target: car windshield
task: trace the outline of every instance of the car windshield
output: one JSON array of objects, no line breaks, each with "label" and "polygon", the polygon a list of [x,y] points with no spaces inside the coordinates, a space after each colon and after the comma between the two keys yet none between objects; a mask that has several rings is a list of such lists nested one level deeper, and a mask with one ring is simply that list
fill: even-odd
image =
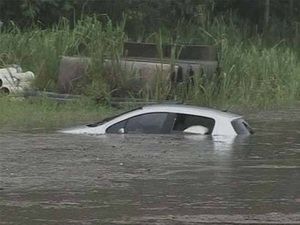
[{"label": "car windshield", "polygon": [[135,108],[131,110],[126,111],[120,114],[118,114],[114,116],[108,117],[100,121],[90,124],[86,125],[89,127],[96,127],[103,124],[116,118],[123,115],[136,110],[142,109],[142,107],[137,107],[139,108]]}]

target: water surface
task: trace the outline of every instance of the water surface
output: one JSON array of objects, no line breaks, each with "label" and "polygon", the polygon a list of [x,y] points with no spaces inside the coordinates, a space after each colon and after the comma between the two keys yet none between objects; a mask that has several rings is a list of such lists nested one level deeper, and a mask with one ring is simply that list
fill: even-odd
[{"label": "water surface", "polygon": [[108,135],[104,136],[90,136],[63,134],[55,132],[1,132],[0,137],[0,224],[177,224],[300,224],[300,108],[265,111],[246,115],[249,121],[256,131],[255,135],[247,137],[226,138],[203,136]]}]

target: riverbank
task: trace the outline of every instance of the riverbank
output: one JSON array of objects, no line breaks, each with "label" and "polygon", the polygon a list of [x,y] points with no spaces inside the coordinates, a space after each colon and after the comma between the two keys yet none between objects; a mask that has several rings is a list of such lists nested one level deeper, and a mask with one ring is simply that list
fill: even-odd
[{"label": "riverbank", "polygon": [[115,109],[111,107],[103,105],[99,105],[86,98],[75,101],[74,102],[62,103],[55,102],[45,98],[40,98],[33,102],[23,98],[7,97],[2,96],[0,99],[0,123],[1,125],[0,130],[24,130],[28,131],[41,130],[54,130],[66,127],[94,122],[102,119],[114,113],[118,113],[119,109]]}]

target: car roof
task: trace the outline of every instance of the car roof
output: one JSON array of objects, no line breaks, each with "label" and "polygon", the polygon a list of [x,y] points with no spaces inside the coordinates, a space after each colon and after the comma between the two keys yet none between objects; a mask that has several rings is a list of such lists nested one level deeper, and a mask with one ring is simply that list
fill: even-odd
[{"label": "car roof", "polygon": [[203,116],[212,117],[216,118],[217,117],[225,117],[229,119],[232,119],[241,118],[242,116],[235,114],[227,112],[214,109],[196,106],[187,105],[183,104],[156,104],[152,105],[143,106],[141,110],[152,112],[159,111],[163,111],[177,113],[196,114]]}]

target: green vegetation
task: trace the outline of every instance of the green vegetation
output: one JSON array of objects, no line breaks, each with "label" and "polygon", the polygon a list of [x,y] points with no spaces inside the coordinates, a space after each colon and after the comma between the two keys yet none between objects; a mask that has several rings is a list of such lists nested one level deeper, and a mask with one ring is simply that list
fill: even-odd
[{"label": "green vegetation", "polygon": [[84,124],[97,121],[117,112],[117,110],[107,106],[96,105],[88,99],[84,99],[68,103],[58,103],[45,98],[41,98],[37,99],[33,102],[23,98],[15,98],[2,96],[0,99],[0,125],[1,123],[0,131],[15,130],[15,131],[24,130],[33,132],[36,130],[49,130],[70,127],[75,125]]},{"label": "green vegetation", "polygon": [[[220,74],[207,82],[205,75],[195,75],[195,86],[189,86],[183,83],[170,93],[171,85],[165,86],[158,78],[155,90],[141,90],[138,94],[126,93],[134,97],[153,98],[157,100],[178,100],[196,104],[224,107],[230,107],[231,105],[263,107],[272,105],[298,101],[300,97],[300,67],[297,52],[291,45],[283,41],[268,47],[258,35],[247,41],[247,36],[242,34],[248,30],[240,30],[232,24],[227,25],[217,18],[211,27],[207,26],[205,32],[197,30],[196,26],[191,24],[182,42],[178,36],[179,43],[208,44],[212,42],[220,48]],[[118,65],[122,48],[123,41],[127,39],[124,30],[124,22],[113,26],[110,20],[104,24],[99,22],[96,18],[88,18],[78,22],[72,30],[66,20],[55,27],[42,30],[38,28],[22,31],[16,27],[10,30],[2,32],[0,36],[0,57],[2,66],[10,64],[18,64],[27,70],[34,71],[37,75],[35,87],[41,90],[56,91],[57,73],[60,57],[64,55],[80,55],[92,57],[92,62],[88,70],[88,78],[86,85],[78,87],[77,93],[83,93],[91,97],[100,96],[109,99],[112,92],[118,88],[126,87],[130,74],[123,73]],[[114,83],[108,83],[106,79],[107,73],[103,72],[102,63],[105,58],[110,58],[116,64],[110,74],[113,78]],[[149,36],[147,41],[161,44],[170,42],[168,30]],[[181,24],[178,28],[180,34],[180,29],[187,29]],[[198,36],[198,40],[193,39]]]},{"label": "green vegetation", "polygon": [[[284,14],[276,13],[282,5],[279,1],[272,5],[273,17],[267,20],[261,15],[256,27],[253,17],[244,18],[240,15],[247,6],[246,4],[234,5],[232,1],[225,4],[210,0],[196,1],[175,1],[170,9],[171,15],[177,20],[172,20],[164,11],[172,1],[138,1],[121,1],[117,9],[125,14],[113,14],[113,1],[96,1],[86,5],[86,12],[82,11],[82,1],[57,1],[53,0],[45,1],[50,8],[57,4],[62,4],[56,10],[61,7],[68,13],[58,21],[53,17],[56,11],[48,12],[47,16],[48,20],[41,22],[39,17],[44,8],[46,3],[31,2],[23,0],[23,9],[11,7],[11,11],[19,9],[23,18],[31,18],[31,24],[22,24],[22,20],[15,18],[16,24],[11,22],[0,30],[0,66],[15,64],[21,65],[25,70],[32,70],[38,77],[33,87],[39,90],[56,91],[57,72],[61,55],[75,55],[92,57],[91,63],[87,71],[88,76],[84,84],[78,84],[73,93],[82,94],[91,99],[100,97],[109,100],[113,92],[120,89],[126,90],[126,95],[136,98],[153,99],[160,101],[166,100],[178,100],[193,104],[212,106],[220,108],[229,108],[236,105],[240,107],[267,107],[284,104],[292,104],[300,100],[300,74],[299,51],[300,41],[296,13],[294,17],[281,18]],[[175,87],[170,84],[163,83],[159,72],[156,76],[155,89],[144,88],[134,93],[127,89],[131,74],[125,73],[119,65],[123,42],[128,40],[140,42],[156,43],[159,50],[162,44],[169,43],[209,45],[217,46],[219,50],[220,70],[214,76],[210,77],[206,74],[195,74],[193,86],[183,82]],[[66,123],[88,112],[89,118],[97,114],[98,106],[93,107],[89,104],[76,103],[61,105],[45,102],[26,106],[27,101],[16,104],[6,98],[0,98],[2,124],[20,124],[18,120],[9,122],[2,119],[16,111],[20,116],[33,115],[35,110],[38,115],[28,118],[28,122],[22,122],[23,126],[34,123],[38,125],[38,119],[54,126],[60,112],[65,111]],[[109,72],[103,70],[103,62],[105,58],[111,59],[114,66]],[[93,11],[93,4],[103,4],[106,15]],[[256,2],[253,7],[263,14],[264,5]],[[71,7],[76,13],[76,18],[72,19]],[[293,2],[295,8],[294,13],[299,7],[298,2]],[[174,54],[171,60],[172,65],[177,60]],[[144,7],[151,3],[151,8]],[[157,15],[150,19],[150,14]],[[4,17],[4,21],[8,21],[8,17]],[[287,13],[289,10],[282,7]]]},{"label": "green vegetation", "polygon": [[220,93],[220,97],[221,101],[225,102],[228,100],[238,105],[252,105],[261,107],[265,107],[273,105],[282,105],[299,101],[300,97],[300,69],[299,60],[292,48],[288,47],[283,44],[283,46],[277,45],[267,48],[257,45],[250,45],[246,47],[240,45],[240,44],[231,45],[222,44],[222,59],[221,63],[222,67],[222,79]]}]

